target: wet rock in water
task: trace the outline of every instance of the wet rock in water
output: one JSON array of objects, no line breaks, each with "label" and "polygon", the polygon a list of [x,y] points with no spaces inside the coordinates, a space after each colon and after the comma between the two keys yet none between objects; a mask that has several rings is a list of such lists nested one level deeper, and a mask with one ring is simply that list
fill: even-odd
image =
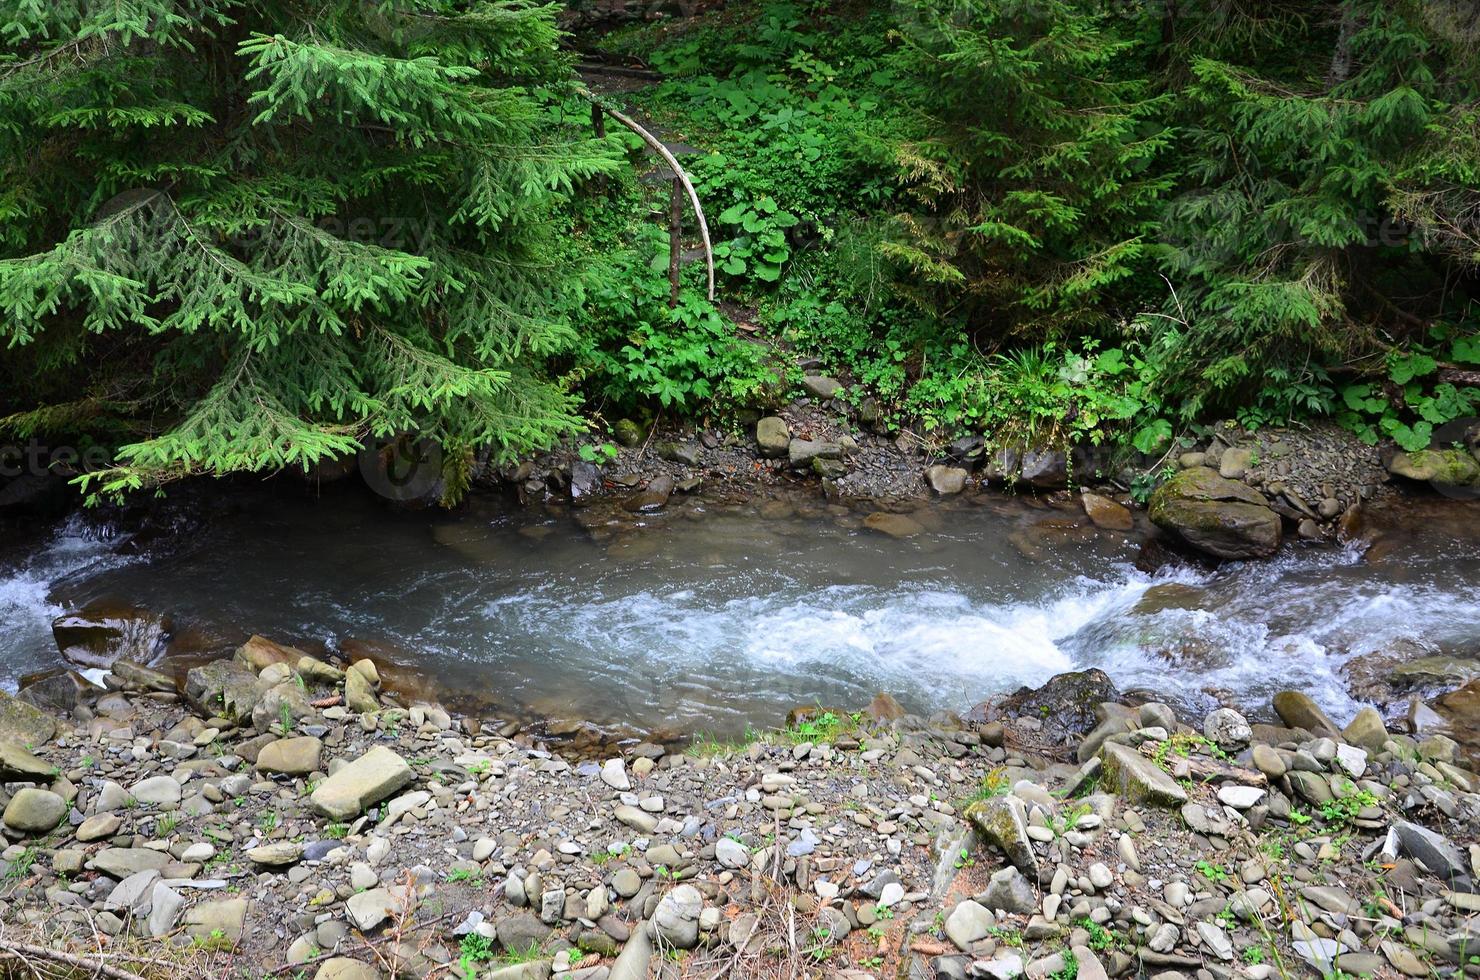
[{"label": "wet rock in water", "polygon": [[1316,734],[1337,735],[1341,730],[1308,695],[1297,691],[1282,691],[1273,697],[1273,707],[1276,713],[1287,726],[1306,730]]},{"label": "wet rock in water", "polygon": [[20,789],[11,799],[3,813],[3,821],[6,828],[15,832],[36,834],[49,832],[62,822],[68,811],[67,803],[61,796],[51,791],[27,787]]},{"label": "wet rock in water", "polygon": [[838,380],[824,375],[805,375],[802,379],[803,387],[811,397],[827,400],[837,397],[844,387]]},{"label": "wet rock in water", "polygon": [[1155,524],[1178,535],[1194,548],[1219,558],[1236,559],[1268,557],[1278,549],[1282,535],[1281,519],[1259,492],[1242,483],[1225,479],[1208,467],[1195,467],[1180,472],[1154,491],[1148,513]]},{"label": "wet rock in water", "polygon": [[189,670],[186,675],[184,694],[188,701],[205,716],[218,715],[234,722],[248,721],[260,698],[256,675],[245,665],[235,660],[219,660]]},{"label": "wet rock in water", "polygon": [[625,510],[635,513],[657,510],[667,505],[674,489],[674,480],[666,475],[660,475],[653,478],[644,489],[624,500],[622,505]]},{"label": "wet rock in water", "polygon": [[1129,509],[1108,497],[1086,490],[1081,492],[1081,502],[1086,514],[1094,525],[1102,530],[1123,531],[1134,530],[1134,516]]},{"label": "wet rock in water", "polygon": [[774,416],[760,418],[756,426],[756,441],[761,455],[768,458],[777,458],[786,457],[791,440],[791,434],[787,423],[781,418]]},{"label": "wet rock in water", "polygon": [[1480,462],[1469,451],[1457,449],[1429,449],[1412,452],[1396,452],[1387,464],[1388,471],[1397,476],[1412,480],[1430,483],[1436,487],[1451,488],[1467,488],[1480,486]]},{"label": "wet rock in water", "polygon": [[1101,748],[1102,780],[1131,803],[1166,807],[1179,806],[1187,802],[1186,791],[1153,762],[1129,746],[1107,741]]},{"label": "wet rock in water", "polygon": [[57,725],[55,719],[31,704],[0,691],[0,738],[26,746],[39,746],[51,740],[55,734]]},{"label": "wet rock in water", "polygon": [[964,490],[968,476],[968,472],[964,468],[939,465],[933,465],[926,470],[926,479],[933,490],[942,496],[959,494]]},{"label": "wet rock in water", "polygon": [[1107,674],[1098,668],[1057,674],[1037,689],[1021,688],[1002,702],[1004,716],[1039,719],[1046,730],[1068,735],[1082,735],[1097,727],[1096,707],[1102,703],[1119,701],[1121,695]]},{"label": "wet rock in water", "polygon": [[923,533],[925,529],[920,523],[905,515],[885,512],[874,512],[866,516],[862,524],[867,529],[896,538],[909,538]]},{"label": "wet rock in water", "polygon": [[414,773],[404,759],[384,746],[376,746],[357,759],[332,774],[317,787],[310,798],[315,810],[334,820],[343,821],[357,817],[363,810],[388,797],[414,780]]},{"label": "wet rock in water", "polygon": [[108,668],[120,657],[148,663],[162,654],[168,641],[171,628],[168,619],[150,611],[134,607],[97,602],[89,604],[81,610],[63,615],[53,621],[52,628],[55,641],[63,657],[73,663],[90,668]]}]

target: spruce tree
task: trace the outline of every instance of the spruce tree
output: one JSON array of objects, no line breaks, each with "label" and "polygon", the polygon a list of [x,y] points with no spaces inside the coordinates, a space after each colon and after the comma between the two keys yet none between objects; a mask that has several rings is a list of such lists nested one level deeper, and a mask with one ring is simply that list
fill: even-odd
[{"label": "spruce tree", "polygon": [[121,445],[115,466],[88,478],[92,492],[124,492],[185,476],[302,467],[351,454],[377,438],[408,434],[448,449],[450,494],[462,489],[475,451],[505,459],[546,443],[577,423],[570,394],[545,365],[573,340],[564,294],[575,280],[556,230],[560,202],[580,181],[616,167],[614,146],[562,121],[559,102],[570,93],[570,65],[559,52],[554,6],[514,0],[335,0],[313,5],[284,0],[6,0],[0,66],[0,339],[9,345],[0,363],[0,411],[12,433],[110,432]]}]

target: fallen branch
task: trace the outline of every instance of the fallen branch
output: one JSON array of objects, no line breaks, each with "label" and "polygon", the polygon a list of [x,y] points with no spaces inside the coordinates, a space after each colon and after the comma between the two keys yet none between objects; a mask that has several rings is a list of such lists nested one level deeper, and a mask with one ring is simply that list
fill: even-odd
[{"label": "fallen branch", "polygon": [[[714,302],[716,295],[716,277],[713,250],[707,223],[698,195],[689,177],[671,151],[649,131],[625,114],[604,104],[589,89],[581,89],[581,94],[603,110],[614,119],[636,134],[666,162],[682,185],[695,213],[705,251],[709,301]],[[677,243],[670,243],[670,249],[677,251]]]},{"label": "fallen branch", "polygon": [[140,975],[102,962],[96,959],[36,945],[5,940],[0,940],[0,957],[16,958],[25,962],[28,957],[56,962],[82,970],[90,971],[95,977],[106,977],[112,980],[146,980]]}]

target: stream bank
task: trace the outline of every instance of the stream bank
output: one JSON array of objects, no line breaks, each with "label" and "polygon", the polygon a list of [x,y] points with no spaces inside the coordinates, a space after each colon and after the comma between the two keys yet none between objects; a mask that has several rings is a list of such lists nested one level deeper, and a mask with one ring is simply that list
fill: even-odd
[{"label": "stream bank", "polygon": [[861,712],[800,716],[789,729],[677,749],[642,743],[587,763],[554,756],[526,737],[424,703],[401,707],[376,690],[381,678],[367,661],[340,667],[256,640],[231,659],[191,671],[184,688],[150,669],[118,664],[104,693],[47,713],[0,696],[5,881],[0,952],[43,968],[60,952],[89,970],[100,955],[125,978],[304,976],[324,980],[451,976],[492,980],[754,977],[931,978],[1161,977],[1266,980],[1271,976],[1449,976],[1474,971],[1480,865],[1478,779],[1446,737],[1391,735],[1370,710],[1342,730],[1301,694],[1275,698],[1280,725],[1253,724],[1228,709],[1187,720],[1165,704],[1090,703],[1095,679],[1061,677],[994,721],[927,721],[881,696]]}]

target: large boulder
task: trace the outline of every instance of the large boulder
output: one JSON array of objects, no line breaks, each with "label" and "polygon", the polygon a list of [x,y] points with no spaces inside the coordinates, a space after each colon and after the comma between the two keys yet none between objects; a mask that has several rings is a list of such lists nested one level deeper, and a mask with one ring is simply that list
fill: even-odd
[{"label": "large boulder", "polygon": [[36,746],[46,743],[55,735],[57,724],[53,717],[31,704],[0,691],[0,739],[8,740],[26,746]]},{"label": "large boulder", "polygon": [[249,668],[255,673],[259,673],[273,664],[284,663],[290,666],[296,665],[305,655],[303,651],[293,647],[279,644],[258,635],[253,635],[235,651],[234,659]]},{"label": "large boulder", "polygon": [[73,663],[90,668],[108,668],[118,659],[125,658],[143,663],[151,662],[163,653],[169,638],[171,627],[168,619],[148,610],[108,603],[90,603],[84,608],[56,618],[52,625],[54,639],[63,657]]},{"label": "large boulder", "polygon": [[241,722],[249,720],[260,699],[256,676],[249,667],[235,660],[217,660],[189,670],[186,675],[184,693],[187,700],[199,711],[207,716],[219,715],[232,721]]},{"label": "large boulder", "polygon": [[1081,736],[1095,728],[1097,722],[1096,709],[1101,703],[1121,701],[1121,695],[1107,674],[1098,668],[1056,674],[1037,689],[1021,688],[1003,701],[1000,709],[1009,717],[1029,717],[1039,720],[1047,730],[1060,735]]},{"label": "large boulder", "polygon": [[48,782],[58,774],[58,767],[36,756],[15,742],[0,740],[0,782]]},{"label": "large boulder", "polygon": [[1388,463],[1387,468],[1390,473],[1408,479],[1430,483],[1437,488],[1465,488],[1480,487],[1480,462],[1469,452],[1462,449],[1427,449],[1414,452],[1396,452]]},{"label": "large boulder", "polygon": [[1274,554],[1281,542],[1282,530],[1281,519],[1260,492],[1242,483],[1226,479],[1210,468],[1201,466],[1181,471],[1156,489],[1150,500],[1149,515],[1155,524],[1178,535],[1194,548],[1219,558],[1230,559],[1262,558]]}]

